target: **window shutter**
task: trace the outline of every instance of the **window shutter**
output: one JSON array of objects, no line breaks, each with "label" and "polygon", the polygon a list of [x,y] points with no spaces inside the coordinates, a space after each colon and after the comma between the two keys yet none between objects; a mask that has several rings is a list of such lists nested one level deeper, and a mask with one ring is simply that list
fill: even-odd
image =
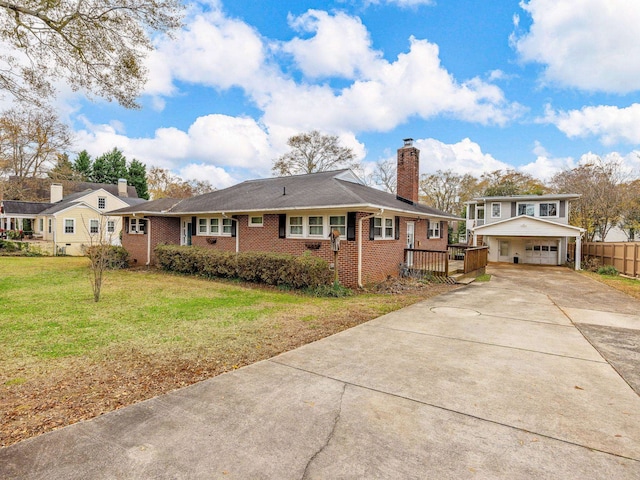
[{"label": "window shutter", "polygon": [[125,232],[128,233],[129,233],[129,217],[124,217]]},{"label": "window shutter", "polygon": [[566,203],[563,199],[561,202],[560,200],[559,213],[559,217],[564,218],[566,215],[566,207],[565,203]]},{"label": "window shutter", "polygon": [[440,238],[444,238],[444,227],[445,223],[444,221],[440,221]]},{"label": "window shutter", "polygon": [[278,233],[279,238],[286,238],[286,214],[279,214]]},{"label": "window shutter", "polygon": [[427,219],[426,230],[426,238],[429,239],[430,237],[430,221],[431,220]]},{"label": "window shutter", "polygon": [[356,238],[356,212],[348,212],[347,215],[347,240],[350,241],[354,241]]},{"label": "window shutter", "polygon": [[516,202],[511,202],[511,217],[516,217],[517,211],[517,206]]},{"label": "window shutter", "polygon": [[197,220],[195,216],[194,215],[191,219],[191,235],[193,236],[197,235],[197,226],[196,224]]},{"label": "window shutter", "polygon": [[237,215],[232,216],[232,219],[236,220],[234,221],[232,221],[231,224],[231,237],[236,237],[237,235],[237,227],[238,223],[237,219]]},{"label": "window shutter", "polygon": [[374,240],[375,238],[375,231],[374,218],[376,217],[373,217],[369,218],[369,240]]},{"label": "window shutter", "polygon": [[398,240],[400,239],[400,218],[399,216],[395,216],[395,239]]}]

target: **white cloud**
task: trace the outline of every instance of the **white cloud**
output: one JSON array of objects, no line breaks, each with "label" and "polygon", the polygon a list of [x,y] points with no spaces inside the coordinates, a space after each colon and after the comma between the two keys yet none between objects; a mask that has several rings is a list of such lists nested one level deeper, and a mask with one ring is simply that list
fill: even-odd
[{"label": "white cloud", "polygon": [[536,157],[535,161],[529,163],[519,167],[518,170],[528,174],[543,181],[547,181],[557,173],[565,169],[575,168],[576,164],[575,160],[571,157],[554,157],[544,148],[540,142],[536,141],[533,152]]},{"label": "white cloud", "polygon": [[640,89],[640,62],[632,60],[640,57],[640,37],[637,32],[637,27],[640,23],[640,11],[637,0],[551,0],[522,0],[520,6],[531,16],[532,22],[530,30],[521,36],[513,35],[512,40],[522,59],[527,62],[536,62],[545,65],[544,80],[549,82],[590,91],[626,93]]},{"label": "white cloud", "polygon": [[547,105],[545,116],[540,122],[553,124],[570,138],[592,136],[598,137],[603,144],[610,145],[620,142],[636,144],[640,143],[640,104],[636,103],[623,109],[615,106],[588,106],[579,110],[561,111],[555,111]]},{"label": "white cloud", "polygon": [[486,172],[511,168],[508,164],[498,160],[488,153],[483,153],[480,145],[466,138],[454,144],[447,144],[435,139],[421,139],[415,141],[416,147],[420,149],[420,173],[433,173],[439,170],[452,170],[458,174],[471,174],[477,177]]},{"label": "white cloud", "polygon": [[178,171],[178,175],[185,180],[205,180],[210,182],[215,188],[220,189],[229,187],[238,183],[240,183],[222,168],[211,165],[199,163],[199,164],[192,163],[183,167]]},{"label": "white cloud", "polygon": [[359,18],[350,16],[339,12],[333,15],[323,11],[315,10],[310,10],[298,17],[289,16],[289,23],[291,27],[300,32],[313,32],[314,36],[308,39],[295,38],[288,42],[283,44],[283,50],[292,54],[299,67],[307,77],[326,77],[337,76],[347,78],[354,78],[357,72],[366,72],[371,70],[373,64],[377,62],[382,55],[372,49],[370,36],[368,31]]}]

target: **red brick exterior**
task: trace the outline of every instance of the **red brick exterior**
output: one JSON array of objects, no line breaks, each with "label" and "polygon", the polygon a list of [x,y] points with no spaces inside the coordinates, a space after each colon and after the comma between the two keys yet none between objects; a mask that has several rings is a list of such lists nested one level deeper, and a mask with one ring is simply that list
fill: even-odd
[{"label": "red brick exterior", "polygon": [[[427,239],[427,221],[401,217],[399,239],[369,240],[369,219],[363,220],[362,251],[362,281],[364,285],[379,282],[390,276],[398,276],[399,266],[404,260],[404,250],[406,246],[407,221],[415,221],[414,235],[415,239],[414,248],[432,250],[447,250],[447,227],[445,222],[443,239]],[[253,251],[285,253],[300,256],[306,252],[324,259],[332,265],[334,257],[329,238],[323,239],[315,239],[279,238],[278,214],[265,214],[263,218],[263,227],[249,227],[247,215],[238,216],[237,228],[240,253]],[[357,287],[358,249],[357,240],[351,241],[341,240],[338,255],[338,271],[341,284],[353,288]],[[151,217],[151,250],[159,243],[180,244],[180,218]],[[133,264],[144,265],[147,260],[147,234],[129,234],[124,231],[122,244],[129,251]],[[236,237],[193,235],[191,244],[203,247],[228,251],[236,251]],[[358,230],[360,219],[370,214],[359,212],[356,217],[356,240],[360,234]],[[152,255],[152,264],[156,260]],[[319,248],[312,248],[319,244]]]},{"label": "red brick exterior", "polygon": [[417,204],[419,200],[419,157],[420,151],[412,145],[412,141],[407,140],[404,147],[397,150],[397,195],[402,198],[410,201]]}]

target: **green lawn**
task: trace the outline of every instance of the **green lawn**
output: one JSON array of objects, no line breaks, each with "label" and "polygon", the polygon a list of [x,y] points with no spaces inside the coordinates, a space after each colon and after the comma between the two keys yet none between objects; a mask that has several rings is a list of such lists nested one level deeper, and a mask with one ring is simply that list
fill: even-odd
[{"label": "green lawn", "polygon": [[0,410],[7,413],[0,417],[0,446],[129,404],[277,354],[379,316],[450,288],[442,286],[403,295],[383,295],[363,294],[342,298],[316,298],[295,293],[230,282],[218,282],[144,269],[109,271],[105,275],[100,302],[94,303],[87,259],[70,257],[0,257]]}]

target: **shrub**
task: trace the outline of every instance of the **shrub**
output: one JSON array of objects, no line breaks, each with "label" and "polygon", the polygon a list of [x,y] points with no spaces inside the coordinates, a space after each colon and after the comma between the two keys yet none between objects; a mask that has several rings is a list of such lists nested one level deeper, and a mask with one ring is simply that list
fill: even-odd
[{"label": "shrub", "polygon": [[353,291],[348,288],[343,286],[336,282],[331,285],[320,285],[316,287],[311,289],[307,289],[307,293],[316,297],[332,297],[339,298],[351,296],[353,295]]},{"label": "shrub", "polygon": [[291,255],[259,252],[236,253],[196,247],[184,247],[172,245],[158,245],[155,250],[155,254],[160,267],[165,270],[183,274],[198,275],[208,278],[235,278],[245,281],[277,286],[284,286],[297,289],[314,288],[323,285],[330,285],[332,280],[332,274],[326,261],[310,255],[305,255],[297,257]]},{"label": "shrub", "polygon": [[594,257],[589,257],[583,260],[581,265],[582,269],[588,271],[595,272],[601,267],[599,259]]},{"label": "shrub", "polygon": [[[100,257],[101,253],[104,255],[104,267],[108,269],[122,269],[128,267],[129,254],[122,246],[102,245],[94,245],[84,249],[84,254],[91,259],[96,259]],[[103,252],[100,252],[101,248]]]},{"label": "shrub", "polygon": [[601,275],[608,275],[615,276],[619,274],[619,271],[612,265],[607,265],[599,267],[595,272]]},{"label": "shrub", "polygon": [[20,250],[20,249],[19,245],[12,241],[0,240],[0,251],[5,252],[15,252]]}]

